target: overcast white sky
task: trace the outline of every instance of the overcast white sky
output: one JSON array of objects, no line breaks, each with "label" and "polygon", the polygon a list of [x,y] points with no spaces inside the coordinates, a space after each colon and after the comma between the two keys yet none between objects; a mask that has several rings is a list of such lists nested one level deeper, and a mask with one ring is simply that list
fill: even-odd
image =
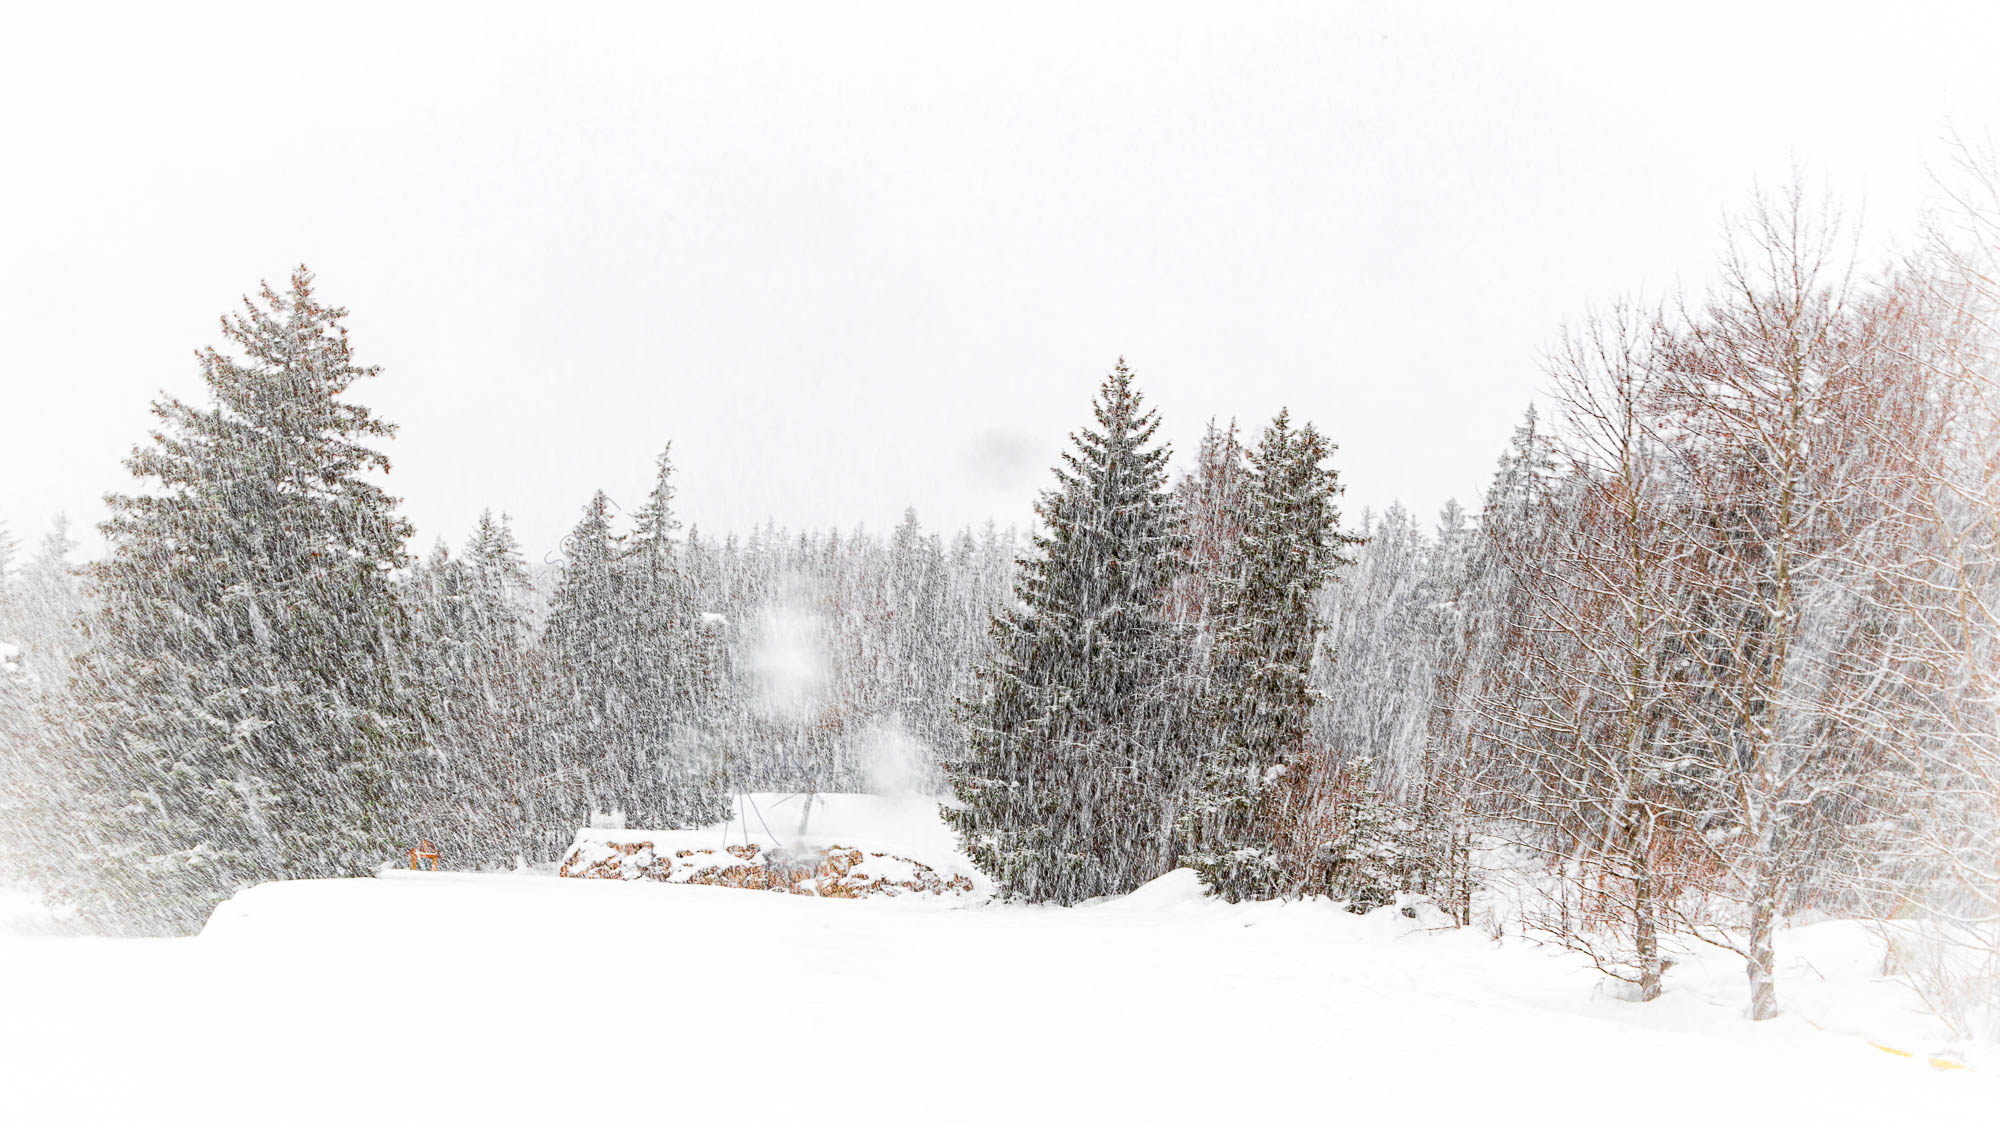
[{"label": "overcast white sky", "polygon": [[1540,386],[1539,354],[1591,302],[1705,277],[1724,212],[1800,161],[1887,240],[1906,240],[1948,127],[1984,134],[2000,106],[2000,5],[1586,5],[1538,11],[1513,4],[1026,8],[930,4],[719,11],[263,4],[206,16],[39,5],[0,16],[0,520],[31,544],[57,510],[93,524],[158,391],[200,395],[193,354],[240,295],[306,261],[329,299],[349,306],[358,355],[386,371],[362,396],[400,425],[391,480],[420,534],[459,540],[485,505],[509,511],[534,557],[552,548],[594,488],[638,504],[659,446],[674,441],[684,519],[713,532],[760,523],[886,527],[911,503],[932,526],[1027,521],[1033,496],[1105,369],[1125,354],[1185,453],[1211,414],[1259,422],[1285,403],[1339,441],[1351,512],[1399,498],[1428,513],[1452,495],[1475,500],[1516,417]]}]

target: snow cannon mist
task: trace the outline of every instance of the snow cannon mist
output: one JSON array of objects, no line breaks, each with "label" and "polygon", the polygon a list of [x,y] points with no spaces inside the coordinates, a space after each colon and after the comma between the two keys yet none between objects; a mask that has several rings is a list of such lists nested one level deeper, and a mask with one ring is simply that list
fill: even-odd
[{"label": "snow cannon mist", "polygon": [[897,715],[871,728],[858,747],[866,772],[866,783],[869,791],[880,796],[935,796],[941,789],[934,753],[929,745],[909,732]]},{"label": "snow cannon mist", "polygon": [[765,718],[797,721],[811,718],[823,708],[828,669],[824,651],[823,627],[818,615],[781,602],[764,607],[759,614],[749,663],[756,681],[755,705]]}]

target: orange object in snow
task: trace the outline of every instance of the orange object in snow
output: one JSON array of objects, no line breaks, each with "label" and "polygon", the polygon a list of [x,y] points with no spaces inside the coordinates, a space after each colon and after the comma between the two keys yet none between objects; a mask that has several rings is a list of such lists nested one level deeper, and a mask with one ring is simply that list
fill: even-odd
[{"label": "orange object in snow", "polygon": [[418,863],[419,859],[428,859],[430,863],[430,869],[435,871],[440,858],[435,845],[427,840],[420,840],[413,848],[409,849],[408,854],[410,858],[410,870],[419,870]]}]

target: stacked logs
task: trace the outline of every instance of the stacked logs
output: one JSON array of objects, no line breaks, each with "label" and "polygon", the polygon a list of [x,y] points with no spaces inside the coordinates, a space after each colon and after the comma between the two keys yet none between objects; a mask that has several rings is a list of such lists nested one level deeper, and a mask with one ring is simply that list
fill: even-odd
[{"label": "stacked logs", "polygon": [[649,841],[619,842],[579,840],[562,862],[557,875],[568,878],[647,880],[841,898],[919,894],[940,895],[972,893],[974,886],[964,874],[945,877],[923,862],[841,845],[801,850],[765,849],[755,844],[732,845],[722,849],[680,849],[668,854]]}]

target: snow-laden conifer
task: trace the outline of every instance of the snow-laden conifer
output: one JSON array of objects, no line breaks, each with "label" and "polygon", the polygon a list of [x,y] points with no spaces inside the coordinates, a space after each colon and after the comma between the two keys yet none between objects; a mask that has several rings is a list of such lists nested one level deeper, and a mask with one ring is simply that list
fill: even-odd
[{"label": "snow-laden conifer", "polygon": [[1042,526],[1020,568],[1017,603],[995,620],[996,655],[986,670],[970,730],[970,756],[952,772],[953,788],[963,806],[946,812],[973,857],[1009,897],[1066,904],[1130,889],[1170,868],[1175,844],[1173,819],[1186,750],[1176,737],[1175,648],[1163,608],[1176,552],[1166,471],[1168,448],[1153,441],[1159,425],[1121,359],[1099,389],[1092,426],[1077,431],[1037,509]]},{"label": "snow-laden conifer", "polygon": [[221,325],[232,352],[210,347],[200,354],[207,406],[162,396],[153,406],[160,428],[126,460],[142,490],[109,498],[113,515],[101,525],[110,551],[89,570],[97,604],[80,683],[91,720],[87,761],[77,764],[96,800],[78,830],[78,847],[98,881],[93,898],[134,920],[181,930],[199,925],[213,903],[254,880],[364,874],[394,850],[394,765],[414,747],[416,704],[407,688],[408,616],[391,583],[411,531],[376,478],[390,467],[378,446],[394,428],[348,396],[355,383],[377,372],[355,363],[339,309],[317,300],[311,273],[300,267],[282,292],[269,287]]},{"label": "snow-laden conifer", "polygon": [[1276,846],[1282,828],[1273,799],[1277,780],[1306,750],[1314,693],[1310,679],[1323,624],[1315,608],[1318,593],[1348,559],[1343,550],[1359,541],[1339,531],[1339,475],[1326,463],[1334,448],[1310,425],[1294,428],[1287,411],[1279,412],[1250,456],[1252,473],[1221,608],[1221,629],[1213,668],[1218,687],[1214,708],[1215,738],[1203,770],[1198,796],[1185,816],[1190,845],[1185,859],[1212,889],[1230,899],[1271,897],[1287,880]]}]

